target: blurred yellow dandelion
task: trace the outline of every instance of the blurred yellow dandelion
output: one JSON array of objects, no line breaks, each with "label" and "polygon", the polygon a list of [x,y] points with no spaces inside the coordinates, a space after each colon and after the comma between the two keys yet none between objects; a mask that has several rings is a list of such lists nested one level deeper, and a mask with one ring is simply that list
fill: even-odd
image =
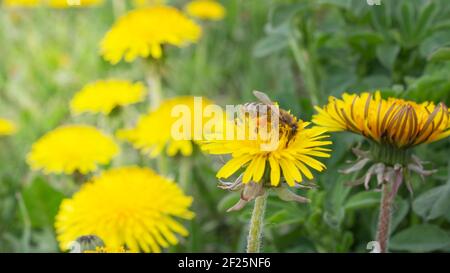
[{"label": "blurred yellow dandelion", "polygon": [[63,200],[56,218],[55,226],[61,249],[66,250],[75,239],[82,235],[89,234],[95,235],[102,239],[107,248],[117,249],[124,246],[131,251],[158,252],[162,249],[178,243],[177,234],[187,237],[188,231],[174,218],[192,219],[194,215],[189,209],[193,199],[185,195],[176,183],[155,173],[152,169],[135,167],[123,167],[107,171],[83,186],[72,198]]},{"label": "blurred yellow dandelion", "polygon": [[87,85],[75,95],[70,104],[72,112],[75,114],[80,114],[84,112],[97,113],[101,113],[107,115],[116,107],[121,107],[140,102],[144,99],[145,93],[145,86],[141,83],[134,83],[124,80],[109,79],[111,80],[102,80],[91,83]]},{"label": "blurred yellow dandelion", "polygon": [[46,173],[62,173],[71,174],[78,171],[83,174],[96,170],[98,164],[108,164],[114,156],[118,154],[119,148],[112,138],[104,134],[95,128],[87,125],[66,125],[58,128],[48,133],[33,144],[31,151],[28,155],[27,160],[28,164],[35,170],[41,169]]},{"label": "blurred yellow dandelion", "polygon": [[140,149],[146,154],[152,157],[156,157],[164,151],[170,156],[174,156],[180,152],[184,156],[188,156],[192,154],[193,150],[193,144],[192,140],[197,133],[202,129],[202,124],[208,120],[203,116],[200,126],[193,126],[195,115],[191,114],[190,121],[193,129],[185,139],[175,140],[172,134],[172,127],[180,118],[172,114],[174,107],[181,106],[185,106],[189,109],[190,113],[195,113],[195,111],[203,111],[211,102],[206,99],[202,98],[202,105],[197,108],[195,104],[195,97],[185,96],[187,97],[177,97],[163,101],[158,108],[145,115],[141,116],[134,128],[121,130],[117,134],[119,138],[130,141],[136,149]]},{"label": "blurred yellow dandelion", "polygon": [[5,6],[14,7],[29,7],[44,6],[48,6],[54,8],[61,8],[82,7],[86,7],[98,5],[102,4],[105,0],[6,0],[2,2]]},{"label": "blurred yellow dandelion", "polygon": [[17,130],[16,125],[12,122],[8,120],[1,118],[0,119],[0,136],[4,135],[10,135],[14,134]]},{"label": "blurred yellow dandelion", "polygon": [[41,1],[44,2],[49,6],[53,8],[64,8],[79,7],[83,7],[96,6],[101,4],[105,1],[103,0],[45,0]]},{"label": "blurred yellow dandelion", "polygon": [[34,7],[39,5],[41,1],[42,0],[6,0],[2,1],[3,5],[9,7]]},{"label": "blurred yellow dandelion", "polygon": [[194,17],[205,20],[214,20],[214,21],[223,19],[225,15],[225,8],[218,2],[211,0],[195,0],[188,3],[185,8],[187,13],[191,16]]},{"label": "blurred yellow dandelion", "polygon": [[185,16],[176,8],[167,6],[153,6],[145,8],[137,9],[129,12],[120,18],[113,26],[103,39],[101,43],[101,53],[104,59],[114,64],[119,62],[123,57],[128,63],[139,57],[147,58],[149,55],[158,60],[162,55],[163,51],[162,46],[168,44],[180,47],[190,43],[195,43],[201,37],[201,28],[194,22]]},{"label": "blurred yellow dandelion", "polygon": [[322,108],[316,107],[318,113],[313,118],[313,122],[331,131],[348,131],[362,135],[372,140],[381,144],[386,144],[398,148],[406,148],[418,145],[422,143],[428,143],[436,141],[446,137],[450,135],[450,116],[448,108],[442,103],[435,105],[431,102],[418,103],[395,98],[383,99],[378,91],[373,95],[370,93],[366,92],[361,94],[343,94],[342,99],[338,99],[334,97],[329,97],[329,103]]}]

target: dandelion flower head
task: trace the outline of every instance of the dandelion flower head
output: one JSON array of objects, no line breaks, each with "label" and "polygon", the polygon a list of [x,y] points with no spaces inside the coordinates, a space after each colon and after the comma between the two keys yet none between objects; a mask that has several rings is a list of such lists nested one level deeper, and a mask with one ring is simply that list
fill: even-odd
[{"label": "dandelion flower head", "polygon": [[211,20],[215,21],[222,20],[225,16],[225,9],[220,3],[213,0],[196,0],[189,2],[186,6],[186,11],[190,16],[205,20]]},{"label": "dandelion flower head", "polygon": [[[155,157],[165,151],[167,155],[174,156],[179,153],[185,156],[190,156],[193,151],[193,140],[200,134],[199,130],[204,123],[209,119],[205,117],[201,117],[199,126],[194,126],[195,112],[204,110],[211,102],[203,97],[201,105],[197,105],[195,101],[195,97],[186,96],[168,99],[162,102],[158,108],[145,115],[141,116],[134,128],[120,130],[117,134],[119,138],[126,140],[132,143],[136,149],[140,149],[144,154],[148,154],[151,157]],[[184,121],[174,112],[177,109],[184,109],[191,114],[187,120],[187,124],[182,124],[181,129],[188,127],[193,128],[190,132],[187,130],[182,134],[187,133],[184,137],[175,138],[172,131],[179,121]],[[197,138],[200,139],[202,135]]]},{"label": "dandelion flower head", "polygon": [[16,125],[12,122],[6,119],[0,118],[0,136],[5,136],[14,134],[17,130]]},{"label": "dandelion flower head", "polygon": [[123,57],[127,62],[131,62],[138,57],[146,58],[150,56],[156,59],[162,58],[163,50],[163,45],[167,44],[181,47],[188,44],[197,42],[201,35],[202,30],[196,23],[188,18],[175,8],[161,5],[137,9],[129,12],[120,18],[113,26],[103,39],[101,43],[101,53],[104,59],[114,64],[119,62]]},{"label": "dandelion flower head", "polygon": [[2,4],[7,7],[35,7],[39,5],[42,0],[4,0],[3,2],[2,0]]},{"label": "dandelion flower head", "polygon": [[44,3],[53,8],[63,8],[82,7],[87,7],[100,5],[105,2],[103,1],[105,0],[43,0]]},{"label": "dandelion flower head", "polygon": [[431,102],[418,103],[401,99],[393,98],[383,99],[379,91],[374,94],[366,92],[359,94],[343,94],[342,99],[331,97],[329,99],[329,103],[322,108],[316,107],[318,113],[313,118],[314,123],[331,131],[349,131],[363,136],[380,144],[386,144],[398,148],[407,148],[418,145],[422,143],[428,143],[440,140],[450,135],[450,119],[449,111],[445,104],[441,103],[437,105]]},{"label": "dandelion flower head", "polygon": [[124,80],[109,79],[111,80],[102,80],[91,83],[87,85],[75,95],[70,104],[72,112],[75,114],[80,114],[84,112],[97,113],[101,113],[107,116],[115,107],[121,107],[140,102],[144,99],[145,93],[145,89],[143,83],[134,83]]},{"label": "dandelion flower head", "polygon": [[147,168],[131,167],[122,167],[107,171],[84,185],[72,198],[63,200],[56,218],[55,226],[61,249],[66,250],[74,240],[80,236],[87,234],[98,236],[104,243],[106,248],[113,249],[119,249],[124,246],[132,252],[142,251],[147,252],[161,252],[162,249],[178,243],[177,235],[188,236],[188,231],[175,219],[192,219],[194,215],[189,209],[193,199],[185,195],[177,184]]},{"label": "dandelion flower head", "polygon": [[[270,137],[263,138],[259,137],[254,138],[250,136],[249,132],[254,131],[264,131],[271,126],[270,119],[275,118],[275,114],[270,116],[269,123],[263,126],[259,116],[245,118],[247,122],[243,122],[239,119],[231,120],[231,125],[225,125],[227,131],[234,126],[235,137],[225,137],[222,132],[215,132],[215,136],[211,135],[202,143],[202,149],[211,154],[220,155],[230,155],[231,159],[218,171],[217,177],[226,179],[243,168],[242,182],[245,184],[252,181],[256,183],[261,182],[266,171],[270,170],[270,182],[271,186],[278,186],[284,177],[288,185],[292,186],[303,181],[303,176],[308,179],[312,179],[313,175],[309,168],[315,169],[319,172],[325,170],[325,165],[315,158],[325,158],[330,157],[330,149],[323,147],[331,144],[331,141],[325,140],[328,136],[325,129],[316,127],[308,128],[310,123],[299,120],[289,112],[285,111],[283,115],[289,115],[293,124],[279,123],[277,140],[271,149],[266,148],[274,137],[272,132]],[[245,137],[238,138],[238,132],[245,132]],[[295,131],[292,126],[296,127]]]},{"label": "dandelion flower head", "polygon": [[27,157],[27,162],[33,169],[38,170],[42,169],[46,173],[52,173],[61,174],[59,173],[71,174],[75,172],[86,174],[97,169],[97,165],[109,164],[110,160],[119,153],[119,148],[112,138],[104,134],[95,128],[87,125],[64,125],[46,134],[33,144],[31,151]]}]

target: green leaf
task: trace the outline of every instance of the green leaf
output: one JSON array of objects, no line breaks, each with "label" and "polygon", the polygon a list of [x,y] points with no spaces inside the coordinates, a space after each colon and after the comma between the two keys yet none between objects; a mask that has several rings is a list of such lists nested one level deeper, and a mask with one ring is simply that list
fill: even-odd
[{"label": "green leaf", "polygon": [[450,215],[450,184],[448,183],[445,185],[440,186],[432,189],[422,194],[415,199],[413,203],[413,209],[415,213],[416,213],[427,221],[430,220],[435,219],[441,216],[446,216]]},{"label": "green leaf", "polygon": [[400,51],[400,46],[395,44],[382,44],[377,46],[376,50],[376,54],[379,61],[380,61],[382,65],[386,67],[387,69],[392,70],[395,63],[397,57]]},{"label": "green leaf", "polygon": [[278,5],[271,9],[269,13],[269,22],[266,27],[267,29],[272,30],[279,28],[283,28],[290,25],[291,21],[296,15],[299,12],[307,9],[307,4],[303,2],[304,3],[286,4],[282,5]]},{"label": "green leaf", "polygon": [[52,187],[41,177],[36,177],[31,184],[24,188],[22,193],[23,195],[25,205],[31,221],[32,227],[52,227],[54,223],[54,219],[58,211],[60,203],[65,198],[64,194],[56,190]]},{"label": "green leaf", "polygon": [[345,205],[345,209],[349,210],[365,208],[372,207],[378,205],[380,201],[381,194],[380,192],[370,191],[364,191],[356,194],[349,198],[346,204]]},{"label": "green leaf", "polygon": [[398,233],[391,238],[390,245],[390,250],[400,250],[414,252],[425,252],[436,251],[446,247],[450,245],[450,236],[448,233],[437,226],[428,224],[422,224],[420,225],[416,225],[409,228]]},{"label": "green leaf", "polygon": [[390,27],[392,23],[391,9],[391,5],[388,3],[384,3],[381,5],[376,5],[370,6],[370,10],[372,23],[377,32],[385,34]]},{"label": "green leaf", "polygon": [[378,44],[383,42],[384,40],[383,36],[377,33],[368,31],[360,31],[358,32],[349,34],[348,39],[350,43],[355,44]]},{"label": "green leaf", "polygon": [[427,57],[434,52],[440,48],[445,47],[450,45],[450,31],[448,28],[441,31],[436,32],[431,35],[421,42],[419,50],[420,50],[420,54],[424,57]]},{"label": "green leaf", "polygon": [[431,32],[432,30],[431,29],[435,14],[436,4],[433,2],[429,2],[425,5],[424,5],[420,11],[418,22],[416,26],[416,30],[415,32],[418,38],[425,36],[427,31]]},{"label": "green leaf", "polygon": [[282,34],[275,33],[267,36],[257,42],[253,50],[253,55],[258,58],[265,57],[269,55],[277,52],[283,49],[288,46],[288,38],[287,36]]},{"label": "green leaf", "polygon": [[407,47],[411,46],[410,41],[411,43],[412,29],[412,28],[414,24],[414,9],[411,2],[409,1],[403,1],[401,5],[400,6],[400,19],[401,33],[403,45],[407,46]]},{"label": "green leaf", "polygon": [[428,58],[428,60],[432,62],[443,61],[450,61],[450,47],[443,47],[445,48],[441,48],[433,52]]}]

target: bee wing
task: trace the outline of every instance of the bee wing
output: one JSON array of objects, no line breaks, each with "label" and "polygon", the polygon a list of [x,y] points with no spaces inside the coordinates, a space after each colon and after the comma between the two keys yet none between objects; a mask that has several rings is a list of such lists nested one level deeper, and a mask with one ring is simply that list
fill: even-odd
[{"label": "bee wing", "polygon": [[269,97],[268,96],[268,95],[260,91],[254,90],[253,92],[254,96],[260,100],[262,102],[269,105],[272,105],[273,103]]},{"label": "bee wing", "polygon": [[266,104],[270,107],[271,111],[271,115],[276,118],[279,118],[279,110],[277,106],[275,106],[275,105],[268,96],[268,95],[263,92],[255,90],[254,89],[253,93],[255,97],[259,99],[262,103]]}]

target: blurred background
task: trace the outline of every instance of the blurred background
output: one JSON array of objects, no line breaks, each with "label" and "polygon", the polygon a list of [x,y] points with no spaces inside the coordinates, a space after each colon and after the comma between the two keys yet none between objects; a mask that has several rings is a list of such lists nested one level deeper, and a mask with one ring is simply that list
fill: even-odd
[{"label": "blurred background", "polygon": [[[262,90],[303,120],[309,120],[314,112],[313,105],[326,103],[329,95],[338,96],[342,93],[381,90],[383,94],[419,101],[428,100],[450,104],[450,6],[446,0],[381,0],[381,5],[368,5],[378,1],[349,0],[222,0],[227,15],[222,21],[202,23],[204,34],[199,43],[182,49],[167,47],[165,57],[166,66],[162,74],[165,98],[183,95],[202,95],[222,105],[254,101],[252,90]],[[63,124],[81,122],[96,125],[109,132],[108,122],[97,116],[71,117],[68,102],[88,82],[113,77],[145,82],[146,64],[142,61],[111,66],[99,56],[99,43],[106,32],[120,15],[133,8],[133,0],[119,5],[112,0],[97,7],[59,9],[6,7],[3,2],[0,8],[0,117],[14,121],[18,128],[16,135],[0,138],[0,252],[59,252],[54,229],[54,218],[62,199],[74,193],[69,178],[59,175],[44,175],[30,170],[25,159],[33,143],[45,133]],[[355,159],[350,151],[362,138],[348,134],[333,134],[333,156],[327,162],[327,171],[315,176],[318,189],[300,193],[309,197],[313,203],[306,205],[282,202],[276,197],[270,198],[266,218],[264,252],[368,252],[365,245],[374,238],[380,193],[375,191],[365,191],[363,187],[347,187],[345,183],[354,179],[337,171],[347,166],[346,161]],[[427,167],[438,169],[438,173],[424,182],[412,176],[413,196],[403,187],[395,202],[392,228],[391,251],[450,252],[450,172],[449,158],[450,144],[448,139],[416,149],[417,154],[431,162]],[[167,252],[243,252],[251,206],[242,212],[226,213],[227,209],[239,199],[239,193],[229,193],[218,189],[215,174],[222,164],[218,159],[196,152],[192,157],[191,188],[189,194],[194,197],[193,210],[196,214],[195,220],[185,223],[191,234]],[[151,158],[140,158],[129,144],[121,143],[123,152],[111,165],[136,164],[151,165]],[[149,103],[140,103],[127,110],[125,123],[132,125],[139,113],[145,112]],[[171,171],[177,170],[180,158],[169,158]],[[181,9],[188,1],[174,0],[166,2]]]}]

